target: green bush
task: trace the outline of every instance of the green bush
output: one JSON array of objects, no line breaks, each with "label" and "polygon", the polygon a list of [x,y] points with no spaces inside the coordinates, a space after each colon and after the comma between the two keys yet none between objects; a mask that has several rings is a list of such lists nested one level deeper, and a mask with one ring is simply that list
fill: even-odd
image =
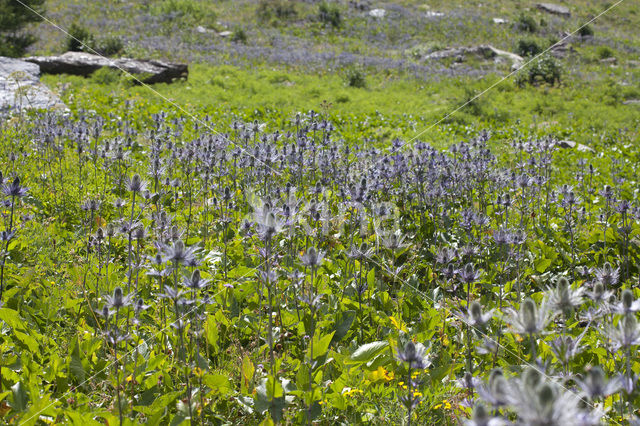
[{"label": "green bush", "polygon": [[336,4],[330,4],[326,2],[322,2],[319,6],[318,13],[318,19],[325,25],[330,25],[334,28],[339,28],[342,24],[342,20],[340,10]]},{"label": "green bush", "polygon": [[231,39],[233,42],[246,44],[247,40],[247,36],[245,31],[240,27],[236,27],[233,31],[233,33]]},{"label": "green bush", "polygon": [[526,57],[530,57],[534,56],[538,54],[543,50],[535,39],[520,39],[517,44],[516,51],[520,56]]},{"label": "green bush", "polygon": [[588,25],[582,27],[578,30],[578,34],[582,37],[593,36],[594,34],[594,32],[592,28]]},{"label": "green bush", "polygon": [[103,67],[95,71],[91,76],[91,80],[98,84],[105,85],[110,85],[118,82],[121,78],[121,72],[118,70],[112,69],[108,67]]},{"label": "green bush", "polygon": [[520,70],[516,77],[515,82],[520,88],[527,84],[533,85],[537,85],[541,83],[546,83],[552,85],[554,85],[561,82],[562,69],[559,63],[550,55],[544,55],[544,56],[528,65],[525,69]]},{"label": "green bush", "polygon": [[[33,35],[22,32],[23,28],[29,23],[42,21],[40,15],[44,14],[44,0],[21,0],[27,7],[15,1],[0,0],[0,56],[18,57],[23,55],[29,45],[34,43],[36,39]],[[32,12],[29,8],[34,9],[37,13]]]},{"label": "green bush", "polygon": [[107,56],[114,56],[121,53],[124,49],[124,43],[119,37],[111,36],[99,41],[97,51],[101,54]]},{"label": "green bush", "polygon": [[599,46],[596,51],[597,57],[600,59],[605,59],[609,58],[614,57],[614,51],[608,46]]},{"label": "green bush", "polygon": [[296,18],[298,14],[296,7],[295,2],[290,0],[260,0],[257,7],[257,15],[259,20],[265,23],[277,24],[286,21],[292,20]]},{"label": "green bush", "polygon": [[347,69],[345,75],[345,82],[347,86],[357,88],[365,88],[367,84],[366,83],[366,74],[362,67],[354,66]]},{"label": "green bush", "polygon": [[519,16],[516,22],[516,28],[521,31],[532,33],[536,32],[538,29],[538,24],[532,16],[523,13],[519,15]]},{"label": "green bush", "polygon": [[67,38],[66,43],[66,47],[67,51],[85,51],[90,50],[95,48],[95,39],[89,30],[75,23],[73,23],[69,29]]}]

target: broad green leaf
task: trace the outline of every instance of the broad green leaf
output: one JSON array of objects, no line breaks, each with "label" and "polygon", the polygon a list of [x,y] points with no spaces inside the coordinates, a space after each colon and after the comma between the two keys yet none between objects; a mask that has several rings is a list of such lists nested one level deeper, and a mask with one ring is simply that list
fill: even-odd
[{"label": "broad green leaf", "polygon": [[[321,337],[317,334],[313,337],[312,342],[307,352],[308,358],[312,359],[316,359],[326,354],[328,350],[335,331]],[[311,349],[313,349],[313,354],[310,353]],[[313,355],[310,358],[309,355]]]},{"label": "broad green leaf", "polygon": [[387,341],[377,341],[375,342],[368,343],[359,347],[351,356],[348,363],[362,363],[367,362],[371,360],[385,348],[389,345]]},{"label": "broad green leaf", "polygon": [[208,374],[204,376],[204,384],[209,387],[213,391],[224,396],[232,391],[232,387],[229,381],[228,377],[221,374]]},{"label": "broad green leaf", "polygon": [[350,329],[356,316],[356,311],[350,310],[348,311],[342,312],[336,321],[335,329],[335,333],[331,341],[331,344],[334,345],[340,342],[346,335]]},{"label": "broad green leaf", "polygon": [[205,337],[208,344],[214,348],[216,354],[219,350],[218,342],[219,338],[218,326],[213,316],[208,316],[205,325]]},{"label": "broad green leaf", "polygon": [[85,378],[85,372],[84,367],[82,363],[78,342],[76,337],[73,343],[73,349],[70,358],[69,369],[72,374],[77,380],[80,383],[84,382]]},{"label": "broad green leaf", "polygon": [[28,404],[29,400],[28,394],[21,381],[19,381],[11,387],[13,400],[12,404],[12,408],[16,411],[21,412],[25,410]]}]

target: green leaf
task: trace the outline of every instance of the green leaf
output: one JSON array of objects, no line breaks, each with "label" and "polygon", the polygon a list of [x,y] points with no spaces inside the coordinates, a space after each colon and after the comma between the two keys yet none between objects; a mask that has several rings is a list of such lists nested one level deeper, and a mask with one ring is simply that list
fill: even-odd
[{"label": "green leaf", "polygon": [[243,380],[241,385],[241,389],[244,393],[248,393],[250,389],[251,384],[255,370],[255,368],[252,362],[249,357],[245,355],[242,362],[242,370]]},{"label": "green leaf", "polygon": [[205,337],[208,344],[213,347],[216,353],[219,351],[218,340],[219,342],[219,337],[218,326],[213,316],[208,316],[207,320],[206,320],[204,329],[205,333]]},{"label": "green leaf", "polygon": [[29,400],[26,390],[23,385],[21,381],[19,381],[11,387],[13,399],[12,408],[16,411],[21,412],[25,410],[28,404]]},{"label": "green leaf", "polygon": [[213,391],[224,396],[232,392],[232,388],[228,377],[221,374],[208,374],[204,376],[204,384],[209,387]]},{"label": "green leaf", "polygon": [[[328,352],[329,347],[335,331],[321,337],[317,333],[312,340],[312,345],[310,345],[306,355],[311,355],[310,359],[316,359],[324,355]],[[313,354],[310,353],[311,349],[313,349]]]},{"label": "green leaf", "polygon": [[353,353],[347,363],[353,364],[362,363],[370,361],[384,349],[388,346],[388,341],[377,341],[362,345]]},{"label": "green leaf", "polygon": [[84,382],[86,374],[82,362],[80,354],[79,345],[77,339],[74,339],[72,352],[70,358],[69,369],[72,374],[78,381],[80,383]]},{"label": "green leaf", "polygon": [[27,330],[21,318],[19,317],[18,312],[11,309],[5,308],[0,308],[0,320],[5,321],[10,327],[14,329],[19,328],[25,330]]},{"label": "green leaf", "polygon": [[543,258],[536,262],[535,268],[538,273],[542,273],[546,271],[553,262],[553,259],[545,258]]},{"label": "green leaf", "polygon": [[336,321],[335,332],[331,341],[331,345],[334,345],[340,342],[346,335],[350,329],[356,316],[356,311],[352,310],[342,312]]},{"label": "green leaf", "polygon": [[134,410],[146,415],[153,415],[160,411],[164,411],[168,407],[172,405],[178,396],[182,395],[184,392],[180,390],[179,391],[175,391],[162,395],[158,396],[158,397],[151,406],[134,406]]}]

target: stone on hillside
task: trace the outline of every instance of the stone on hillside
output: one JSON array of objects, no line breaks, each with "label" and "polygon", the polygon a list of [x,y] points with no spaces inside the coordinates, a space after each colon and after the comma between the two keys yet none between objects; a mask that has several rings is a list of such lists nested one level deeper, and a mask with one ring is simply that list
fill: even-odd
[{"label": "stone on hillside", "polygon": [[55,94],[54,94],[43,84],[39,81],[40,69],[38,65],[18,59],[4,57],[0,57],[0,110],[18,110],[31,108],[40,109],[61,109],[66,110],[66,107]]},{"label": "stone on hillside", "polygon": [[195,28],[196,32],[203,34],[211,33],[215,31],[200,25]]},{"label": "stone on hillside", "polygon": [[640,99],[629,99],[622,102],[623,105],[640,105]]},{"label": "stone on hillside", "polygon": [[590,152],[592,153],[596,151],[591,148],[591,147],[573,141],[567,140],[562,140],[557,142],[556,146],[557,146],[561,148],[572,148],[582,152]]},{"label": "stone on hillside", "polygon": [[570,16],[570,11],[567,7],[551,3],[537,3],[537,8],[543,11],[548,13],[555,14],[563,16]]},{"label": "stone on hillside", "polygon": [[228,31],[223,31],[218,33],[218,36],[224,38],[230,37],[234,34],[232,33],[234,32],[226,30]]},{"label": "stone on hillside", "polygon": [[431,53],[425,56],[425,59],[431,60],[436,59],[456,58],[456,60],[464,60],[464,57],[468,55],[478,55],[486,59],[497,58],[505,58],[511,61],[514,67],[519,67],[523,61],[522,57],[516,54],[498,49],[490,45],[478,45],[480,46],[450,48],[439,50]]},{"label": "stone on hillside", "polygon": [[443,17],[445,13],[433,11],[427,11],[425,15],[426,15],[427,18],[436,18]]},{"label": "stone on hillside", "polygon": [[374,9],[368,12],[371,17],[378,18],[384,18],[386,14],[386,10],[384,9]]},{"label": "stone on hillside", "polygon": [[506,24],[508,21],[506,19],[502,18],[498,18],[494,17],[492,20],[494,24]]},{"label": "stone on hillside", "polygon": [[70,74],[86,76],[104,67],[122,70],[137,76],[144,83],[169,83],[176,79],[188,76],[188,65],[154,60],[142,60],[126,58],[110,59],[84,52],[68,52],[59,56],[45,56],[24,58],[27,61],[39,65],[41,72],[52,74]]},{"label": "stone on hillside", "polygon": [[600,60],[600,63],[613,65],[616,64],[617,64],[617,58],[615,57],[610,57],[608,58],[604,58]]}]

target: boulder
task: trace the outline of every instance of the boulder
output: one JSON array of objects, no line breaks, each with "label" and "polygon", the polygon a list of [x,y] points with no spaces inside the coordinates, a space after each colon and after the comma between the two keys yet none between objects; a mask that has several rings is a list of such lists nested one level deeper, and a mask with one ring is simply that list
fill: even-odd
[{"label": "boulder", "polygon": [[59,56],[50,56],[28,57],[23,60],[39,65],[42,72],[52,74],[70,74],[87,76],[99,69],[105,67],[122,70],[134,75],[144,83],[150,84],[155,83],[169,83],[178,78],[186,78],[188,74],[188,65],[154,60],[142,60],[126,58],[111,59],[83,52],[68,52]]},{"label": "boulder", "polygon": [[573,141],[567,140],[561,140],[556,143],[556,147],[557,146],[561,148],[572,148],[582,152],[589,152],[594,153],[595,151],[594,149],[586,145],[581,144]]},{"label": "boulder", "polygon": [[40,69],[38,65],[18,59],[4,57],[0,57],[0,110],[19,110],[31,108],[36,109],[61,109],[66,110],[66,107],[55,94],[54,94],[43,84],[39,81]]},{"label": "boulder", "polygon": [[605,64],[613,65],[617,64],[617,58],[615,57],[610,57],[608,58],[604,58],[600,60],[600,63]]},{"label": "boulder", "polygon": [[386,10],[384,9],[374,9],[368,12],[371,17],[378,18],[384,18],[386,14]]},{"label": "boulder", "polygon": [[541,10],[548,13],[555,14],[568,17],[570,16],[570,11],[567,7],[551,3],[539,3],[535,6]]},{"label": "boulder", "polygon": [[621,103],[624,105],[640,105],[640,99],[627,99],[629,100],[625,100]]},{"label": "boulder", "polygon": [[427,60],[438,59],[455,58],[459,60],[468,55],[478,55],[487,59],[499,57],[508,59],[512,61],[513,67],[519,67],[523,61],[522,57],[516,54],[498,49],[490,45],[478,45],[480,46],[448,48],[436,51],[424,56]]}]

